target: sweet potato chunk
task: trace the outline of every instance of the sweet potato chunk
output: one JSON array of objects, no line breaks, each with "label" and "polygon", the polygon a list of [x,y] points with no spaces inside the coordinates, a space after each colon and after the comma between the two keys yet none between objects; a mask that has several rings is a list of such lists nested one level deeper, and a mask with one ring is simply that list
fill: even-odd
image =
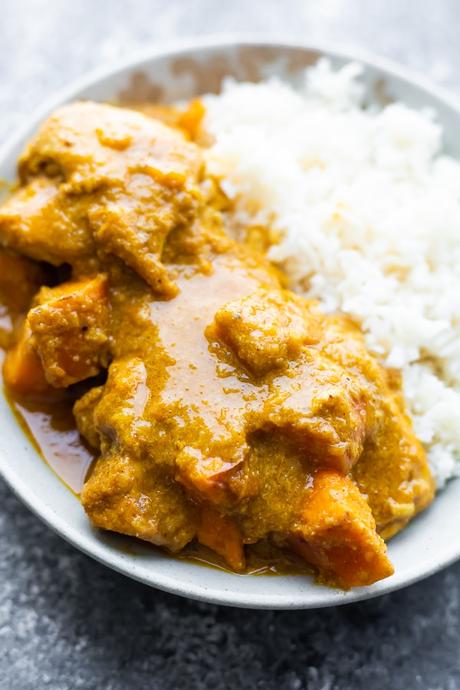
[{"label": "sweet potato chunk", "polygon": [[390,575],[395,571],[387,557],[385,544],[375,531],[375,521],[367,503],[353,482],[348,478],[328,470],[321,470],[316,475],[310,497],[301,517],[301,526],[291,540],[292,546],[305,560],[318,568],[322,580],[330,584],[334,584],[346,589],[357,586],[366,586]]},{"label": "sweet potato chunk", "polygon": [[16,331],[24,319],[24,312],[28,309],[33,298],[45,276],[41,266],[27,258],[9,250],[0,248],[0,347],[6,350],[14,344]]},{"label": "sweet potato chunk", "polygon": [[49,392],[51,387],[46,379],[41,361],[34,346],[30,328],[27,319],[23,324],[19,333],[16,343],[6,354],[3,369],[3,374],[5,385],[13,392],[20,395],[37,395]]},{"label": "sweet potato chunk", "polygon": [[228,517],[223,515],[213,508],[209,506],[204,505],[201,509],[197,533],[197,539],[203,545],[213,550],[224,558],[229,567],[237,571],[243,570],[245,566],[245,560],[241,535],[235,523]]},{"label": "sweet potato chunk", "polygon": [[23,312],[29,308],[32,299],[44,278],[43,272],[40,265],[26,258],[8,250],[0,249],[0,303],[6,305],[10,311],[19,312]]},{"label": "sweet potato chunk", "polygon": [[99,274],[96,278],[66,283],[54,288],[42,288],[38,297],[39,304],[30,310],[28,319],[38,353],[41,359],[47,380],[55,387],[64,387],[97,374],[106,361],[107,349],[107,330],[109,313],[106,276]]}]

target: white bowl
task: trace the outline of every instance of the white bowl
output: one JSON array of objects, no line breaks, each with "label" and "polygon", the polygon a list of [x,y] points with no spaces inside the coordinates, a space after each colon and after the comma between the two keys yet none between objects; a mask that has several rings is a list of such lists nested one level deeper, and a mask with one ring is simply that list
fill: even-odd
[{"label": "white bowl", "polygon": [[[43,461],[22,431],[4,397],[0,395],[0,472],[15,492],[42,520],[76,547],[110,567],[135,579],[170,592],[206,601],[243,607],[292,609],[321,607],[349,603],[383,594],[417,581],[448,565],[460,556],[460,481],[452,481],[436,498],[434,504],[389,544],[389,555],[396,569],[393,576],[370,587],[356,589],[346,593],[316,585],[310,578],[303,576],[258,577],[238,575],[171,558],[150,547],[127,542],[125,538],[93,530],[78,501]],[[80,98],[102,101],[190,98],[206,91],[217,90],[224,75],[253,80],[272,75],[280,75],[295,82],[301,70],[321,55],[327,55],[336,66],[355,59],[365,65],[365,81],[369,101],[390,97],[416,107],[434,107],[444,128],[446,150],[460,158],[460,108],[451,97],[400,68],[378,58],[323,46],[307,46],[271,40],[219,38],[183,44],[150,53],[133,61],[111,68],[85,79],[62,91],[31,117],[25,128],[10,140],[0,153],[0,178],[14,179],[17,158],[24,144],[49,112],[61,103]]]}]

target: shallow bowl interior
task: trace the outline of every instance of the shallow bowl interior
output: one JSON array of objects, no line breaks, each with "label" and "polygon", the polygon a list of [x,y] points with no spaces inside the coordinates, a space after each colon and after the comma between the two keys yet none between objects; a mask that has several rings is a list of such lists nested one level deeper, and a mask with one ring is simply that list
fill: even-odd
[{"label": "shallow bowl interior", "polygon": [[[76,497],[67,489],[39,456],[18,425],[4,397],[0,395],[0,471],[15,492],[46,523],[78,548],[110,567],[142,582],[177,594],[219,603],[244,607],[275,608],[312,608],[347,603],[389,592],[429,575],[460,557],[458,526],[460,522],[460,481],[452,481],[438,496],[433,505],[390,543],[389,552],[396,571],[394,576],[375,585],[346,593],[319,586],[303,576],[254,577],[237,575],[168,557],[152,548],[92,529]],[[399,68],[379,59],[323,47],[302,46],[271,41],[201,40],[199,45],[187,44],[157,52],[90,77],[61,92],[40,109],[0,152],[0,178],[14,179],[17,158],[25,142],[48,113],[61,103],[80,98],[120,102],[170,101],[190,98],[209,91],[218,92],[224,77],[255,81],[272,76],[280,76],[295,83],[300,79],[304,68],[312,64],[321,56],[328,56],[336,66],[357,58],[364,66],[368,101],[383,104],[394,99],[418,108],[427,106],[435,109],[444,128],[446,151],[460,157],[460,110],[450,97]]]}]

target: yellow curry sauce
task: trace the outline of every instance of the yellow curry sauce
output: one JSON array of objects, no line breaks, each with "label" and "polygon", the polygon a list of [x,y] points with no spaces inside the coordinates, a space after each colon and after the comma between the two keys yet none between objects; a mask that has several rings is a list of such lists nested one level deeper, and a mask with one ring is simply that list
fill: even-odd
[{"label": "yellow curry sauce", "polygon": [[[423,449],[415,437],[395,378],[367,351],[360,331],[343,315],[323,315],[317,305],[288,292],[255,243],[235,242],[226,228],[225,214],[219,212],[219,187],[206,175],[201,150],[178,130],[135,111],[83,102],[62,108],[46,122],[19,161],[20,186],[0,210],[0,240],[4,247],[2,262],[20,262],[25,287],[21,304],[13,305],[14,337],[3,368],[6,386],[50,464],[57,468],[67,455],[76,482],[91,461],[68,418],[50,416],[50,409],[73,397],[76,425],[97,458],[81,492],[82,505],[95,526],[140,538],[174,552],[200,557],[194,550],[197,542],[216,553],[234,571],[260,570],[260,563],[279,560],[280,550],[314,568],[323,582],[345,588],[367,585],[392,573],[383,539],[392,536],[433,499],[433,483]],[[46,266],[71,266],[68,280],[56,271],[50,282]],[[13,294],[6,273],[0,288],[6,304]]]}]

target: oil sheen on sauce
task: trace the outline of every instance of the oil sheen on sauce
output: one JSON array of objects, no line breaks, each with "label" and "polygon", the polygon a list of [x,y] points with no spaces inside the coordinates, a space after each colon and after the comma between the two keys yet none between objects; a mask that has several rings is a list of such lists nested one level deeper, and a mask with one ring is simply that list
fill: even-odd
[{"label": "oil sheen on sauce", "polygon": [[10,404],[21,426],[40,454],[51,468],[64,483],[77,495],[81,492],[86,475],[95,457],[94,453],[83,441],[76,428],[72,412],[72,401],[64,400],[56,402],[47,402],[33,403],[8,396]]}]

